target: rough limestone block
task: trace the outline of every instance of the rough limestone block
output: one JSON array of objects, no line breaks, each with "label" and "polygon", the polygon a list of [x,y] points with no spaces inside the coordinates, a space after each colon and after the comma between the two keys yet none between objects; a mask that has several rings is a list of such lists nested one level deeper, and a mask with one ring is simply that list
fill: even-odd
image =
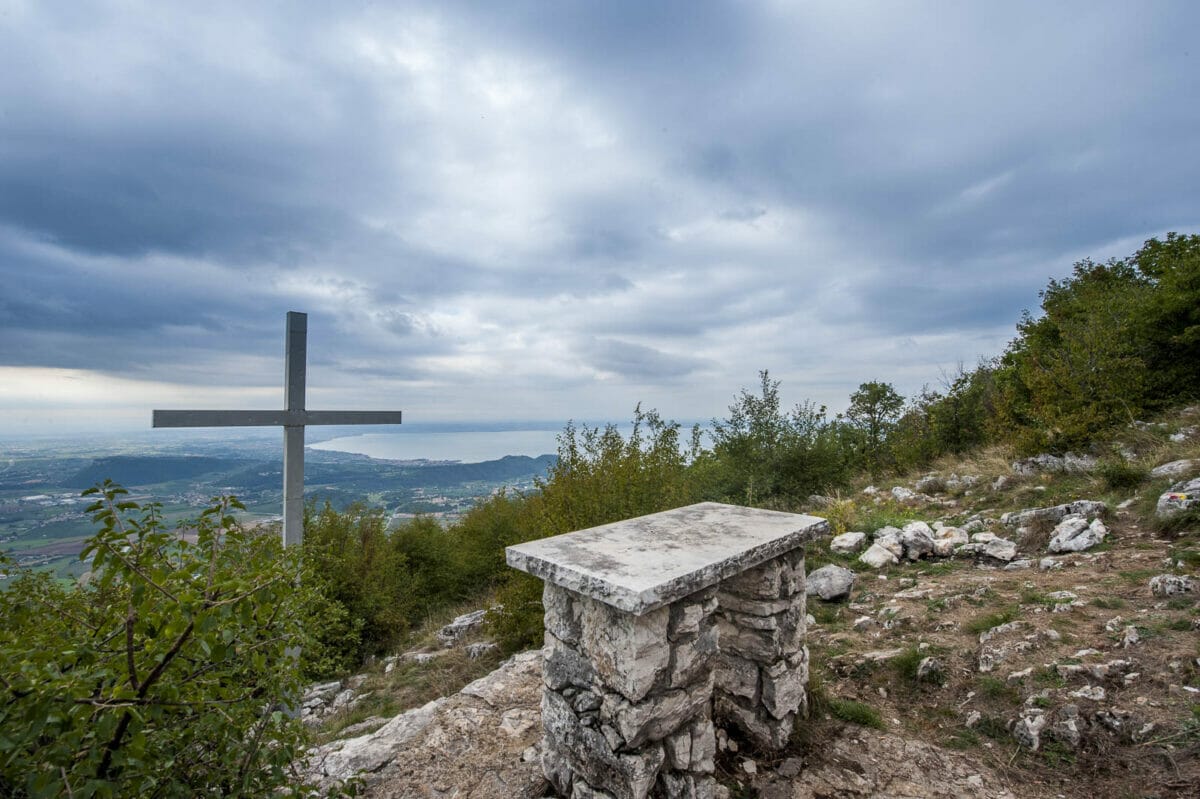
[{"label": "rough limestone block", "polygon": [[612,794],[594,788],[581,781],[574,783],[571,799],[614,799]]},{"label": "rough limestone block", "polygon": [[633,703],[644,698],[653,686],[660,671],[668,666],[670,655],[669,647],[665,645],[670,613],[669,608],[661,608],[641,616],[635,616],[597,601],[583,598],[580,603],[582,607],[582,639],[583,649],[606,684],[620,692]]},{"label": "rough limestone block", "polygon": [[690,770],[695,773],[710,774],[714,773],[716,748],[715,729],[711,718],[707,718],[700,720],[694,721],[690,727],[691,741],[691,759]]},{"label": "rough limestone block", "polygon": [[755,661],[770,662],[778,658],[780,651],[778,630],[756,630],[738,626],[727,619],[723,618],[718,621],[720,646],[722,651]]},{"label": "rough limestone block", "polygon": [[[689,774],[664,774],[661,779],[662,787],[662,795],[667,799],[697,799],[698,793],[695,778]],[[702,782],[708,779],[701,777]]]},{"label": "rough limestone block", "polygon": [[658,741],[688,724],[696,716],[705,714],[713,693],[713,685],[711,677],[704,682],[692,685],[688,689],[672,690],[652,696],[641,702],[633,703],[614,693],[605,694],[601,712],[605,718],[610,719],[626,742],[626,748],[635,749],[650,741]]},{"label": "rough limestone block", "polygon": [[784,596],[806,593],[805,547],[801,546],[783,556],[784,567],[781,577],[781,587]]},{"label": "rough limestone block", "polygon": [[572,592],[547,582],[544,586],[543,593],[544,621],[545,628],[563,642],[574,645],[579,643],[581,632],[580,608],[576,600],[579,595],[572,596]]},{"label": "rough limestone block", "polygon": [[647,746],[635,753],[615,754],[601,731],[583,725],[562,696],[547,690],[542,699],[543,723],[547,741],[546,751],[555,753],[543,759],[543,771],[561,795],[570,795],[568,790],[563,790],[554,780],[561,780],[562,763],[576,783],[582,778],[593,791],[601,786],[616,799],[646,799],[665,760],[665,754],[661,745]]},{"label": "rough limestone block", "polygon": [[681,602],[671,606],[671,618],[667,637],[671,641],[675,641],[684,636],[698,633],[701,622],[705,616],[703,603],[685,603]]},{"label": "rough limestone block", "polygon": [[789,740],[794,722],[794,718],[776,719],[765,713],[758,713],[753,709],[744,707],[736,700],[718,694],[714,700],[714,713],[719,717],[735,725],[757,745],[764,748],[777,750],[784,748]]},{"label": "rough limestone block", "polygon": [[666,767],[676,771],[687,771],[691,769],[692,746],[692,736],[690,727],[667,737],[664,741],[664,749],[666,756]]},{"label": "rough limestone block", "polygon": [[780,626],[779,614],[774,614],[767,616],[758,616],[725,611],[724,616],[728,622],[743,630],[760,630],[769,631],[778,630]]},{"label": "rough limestone block", "polygon": [[730,593],[722,591],[718,595],[718,601],[721,610],[754,616],[770,616],[788,609],[791,605],[793,600],[789,598],[766,600],[746,599]]},{"label": "rough limestone block", "polygon": [[715,624],[709,623],[704,630],[690,639],[675,643],[671,648],[669,685],[673,688],[680,688],[702,679],[712,670],[713,661],[719,649],[718,644],[719,633]]},{"label": "rough limestone block", "polygon": [[761,703],[766,710],[777,719],[782,719],[797,712],[806,704],[807,669],[790,667],[787,661],[780,661],[772,666],[763,668],[761,678],[762,686]]},{"label": "rough limestone block", "polygon": [[572,795],[573,774],[565,758],[555,749],[547,747],[543,750],[541,757],[542,770],[544,775],[559,796],[568,796]]},{"label": "rough limestone block", "polygon": [[598,677],[589,660],[576,649],[557,638],[553,633],[548,630],[544,633],[543,662],[543,679],[547,687],[555,691],[560,691],[569,685],[584,688],[591,686]]},{"label": "rough limestone block", "polygon": [[779,599],[782,594],[782,565],[777,558],[747,570],[725,580],[721,585],[722,593],[730,593],[750,599]]},{"label": "rough limestone block", "polygon": [[756,704],[759,699],[759,669],[756,663],[723,651],[714,667],[714,681],[717,688],[725,693],[742,697]]}]

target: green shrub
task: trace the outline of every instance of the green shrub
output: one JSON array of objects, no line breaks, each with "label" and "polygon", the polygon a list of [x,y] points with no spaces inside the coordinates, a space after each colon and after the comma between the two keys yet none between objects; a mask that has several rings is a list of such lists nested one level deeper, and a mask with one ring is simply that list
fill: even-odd
[{"label": "green shrub", "polygon": [[283,551],[278,537],[242,529],[231,514],[240,504],[233,498],[216,499],[185,532],[167,532],[156,504],[141,505],[122,499],[125,490],[109,481],[83,493],[99,497],[88,510],[101,529],[87,541],[82,557],[92,557],[92,578],[83,586],[62,587],[43,575],[20,571],[6,591],[0,592],[0,691],[0,795],[101,797],[226,795],[273,796],[285,789],[302,796],[310,792],[291,770],[304,742],[303,725],[282,710],[297,700],[302,683],[293,648],[308,646],[307,630],[324,622],[309,615],[312,591],[299,576],[297,551]]},{"label": "green shrub", "polygon": [[855,700],[843,699],[836,697],[828,697],[826,705],[831,715],[838,719],[863,726],[881,730],[886,728],[880,712],[869,705]]},{"label": "green shrub", "polygon": [[1146,467],[1131,463],[1123,459],[1108,459],[1101,462],[1095,471],[1101,478],[1106,488],[1115,491],[1126,491],[1136,489],[1149,478],[1149,471]]},{"label": "green shrub", "polygon": [[965,623],[964,628],[968,633],[979,634],[1017,619],[1018,609],[1012,605],[996,611],[990,612],[974,618]]}]

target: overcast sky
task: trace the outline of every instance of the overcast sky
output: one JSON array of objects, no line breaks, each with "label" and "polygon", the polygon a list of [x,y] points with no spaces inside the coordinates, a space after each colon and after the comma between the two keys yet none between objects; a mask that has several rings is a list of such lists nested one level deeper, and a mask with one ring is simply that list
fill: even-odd
[{"label": "overcast sky", "polygon": [[859,382],[882,379],[909,395],[957,367],[1001,352],[1047,279],[1067,275],[1076,259],[1130,255],[1150,236],[1200,230],[1200,6],[1192,2],[968,3],[745,2],[105,3],[0,1],[0,433],[148,428],[152,407],[279,407],[285,311],[309,312],[309,408],[403,409],[411,422],[520,419],[626,421],[637,401],[679,420],[721,416],[740,388],[755,386],[760,368],[780,379],[788,405],[808,398],[840,411]]}]

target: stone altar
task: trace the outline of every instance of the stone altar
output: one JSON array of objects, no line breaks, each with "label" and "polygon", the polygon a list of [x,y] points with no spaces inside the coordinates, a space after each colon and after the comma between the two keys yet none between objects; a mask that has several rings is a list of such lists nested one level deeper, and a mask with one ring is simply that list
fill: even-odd
[{"label": "stone altar", "polygon": [[804,544],[828,532],[828,523],[816,517],[713,503],[695,505],[508,547],[507,564],[544,580],[545,621],[543,720],[545,743],[542,768],[558,794],[575,799],[640,799],[652,795],[674,797],[712,797],[715,748],[713,712],[765,748],[783,748],[805,706],[808,665],[805,632]]}]

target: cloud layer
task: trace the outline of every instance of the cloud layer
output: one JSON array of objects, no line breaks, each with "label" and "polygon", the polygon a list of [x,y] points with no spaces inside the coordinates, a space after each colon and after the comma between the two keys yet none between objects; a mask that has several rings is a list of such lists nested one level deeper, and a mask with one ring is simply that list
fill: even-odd
[{"label": "cloud layer", "polygon": [[1200,163],[1193,141],[1200,124],[1200,56],[1191,40],[1200,16],[1192,4],[1004,4],[575,3],[239,4],[55,4],[0,1],[0,421],[0,433],[96,425],[86,407],[113,409],[101,424],[142,426],[151,406],[277,403],[284,311],[310,312],[310,406],[403,407],[413,420],[625,418],[638,400],[682,419],[714,416],[765,367],[784,380],[789,400],[811,398],[837,409],[862,380],[889,380],[909,394],[957,364],[999,352],[1048,277],[1067,274],[1074,259],[1129,254],[1148,236],[1200,227]]}]

